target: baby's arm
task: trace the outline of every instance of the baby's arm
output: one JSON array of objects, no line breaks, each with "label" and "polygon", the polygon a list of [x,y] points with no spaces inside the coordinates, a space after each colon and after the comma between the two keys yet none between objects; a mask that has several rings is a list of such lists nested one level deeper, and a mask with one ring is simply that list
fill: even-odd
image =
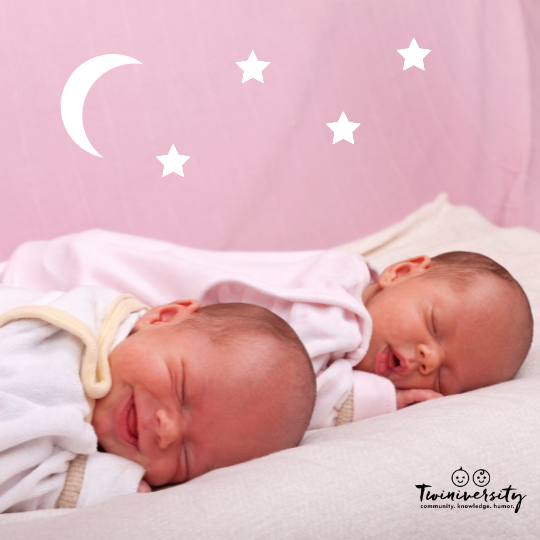
[{"label": "baby's arm", "polygon": [[81,490],[77,503],[77,508],[93,506],[117,496],[139,492],[141,485],[147,483],[141,480],[145,473],[143,467],[134,462],[116,455],[96,451],[88,456]]}]

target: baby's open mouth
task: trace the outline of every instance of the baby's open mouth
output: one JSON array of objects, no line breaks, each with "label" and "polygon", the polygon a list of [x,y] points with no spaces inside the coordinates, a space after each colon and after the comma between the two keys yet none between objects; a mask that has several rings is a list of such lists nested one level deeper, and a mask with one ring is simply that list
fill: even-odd
[{"label": "baby's open mouth", "polygon": [[400,358],[392,349],[389,345],[376,357],[376,363],[375,370],[376,374],[387,377],[394,371],[403,371]]},{"label": "baby's open mouth", "polygon": [[136,439],[138,439],[137,413],[136,412],[135,403],[133,399],[132,406],[129,413],[128,418],[128,426],[132,436]]},{"label": "baby's open mouth", "polygon": [[390,346],[389,349],[389,362],[388,366],[391,371],[399,374],[403,374],[407,372],[407,364],[404,358],[393,350]]},{"label": "baby's open mouth", "polygon": [[116,427],[117,433],[121,440],[138,448],[138,437],[137,414],[133,395],[132,394],[118,418]]},{"label": "baby's open mouth", "polygon": [[390,346],[389,349],[389,368],[393,369],[399,366],[400,364],[399,360],[394,353],[394,352]]}]

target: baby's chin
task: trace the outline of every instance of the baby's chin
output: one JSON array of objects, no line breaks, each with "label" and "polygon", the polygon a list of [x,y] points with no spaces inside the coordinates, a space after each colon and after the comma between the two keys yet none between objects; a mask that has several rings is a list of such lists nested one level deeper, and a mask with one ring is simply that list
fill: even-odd
[{"label": "baby's chin", "polygon": [[169,472],[161,470],[154,470],[151,466],[145,474],[143,478],[150,486],[155,487],[165,486],[167,485],[174,484],[173,480],[173,476]]},{"label": "baby's chin", "polygon": [[139,454],[138,459],[134,461],[141,465],[146,471],[143,479],[151,486],[156,487],[172,484],[181,483],[176,481],[178,474],[178,460],[176,455],[162,456],[156,457],[153,459],[145,455]]}]

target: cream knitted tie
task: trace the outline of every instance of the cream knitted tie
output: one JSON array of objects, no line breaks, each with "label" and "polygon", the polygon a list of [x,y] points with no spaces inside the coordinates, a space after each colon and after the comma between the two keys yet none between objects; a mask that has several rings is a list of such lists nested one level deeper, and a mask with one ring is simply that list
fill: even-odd
[{"label": "cream knitted tie", "polygon": [[[86,398],[90,406],[91,411],[84,420],[90,424],[96,400],[104,397],[111,389],[112,381],[108,359],[109,352],[119,326],[130,314],[149,308],[130,295],[120,295],[110,304],[96,340],[92,330],[82,321],[67,311],[48,306],[23,306],[8,311],[0,316],[0,328],[13,320],[34,318],[43,320],[73,334],[81,339],[85,346],[85,350],[80,372],[81,380]],[[64,486],[56,505],[59,508],[75,508],[82,484],[87,455],[79,454],[70,462]]]},{"label": "cream knitted tie", "polygon": [[336,422],[336,427],[353,421],[354,411],[354,392],[352,389],[347,398],[339,410]]}]

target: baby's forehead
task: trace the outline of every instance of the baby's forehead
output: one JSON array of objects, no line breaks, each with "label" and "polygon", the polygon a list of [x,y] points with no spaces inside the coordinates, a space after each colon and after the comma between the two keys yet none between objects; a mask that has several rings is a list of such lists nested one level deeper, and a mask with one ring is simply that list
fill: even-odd
[{"label": "baby's forehead", "polygon": [[493,319],[495,315],[501,315],[496,318],[500,321],[517,316],[521,317],[522,307],[523,302],[518,289],[498,278],[482,275],[463,276],[442,274],[435,275],[425,279],[421,287],[425,287],[426,293],[425,298],[429,298],[441,306],[453,307],[452,312],[457,310],[461,316],[486,315],[486,322]]},{"label": "baby's forehead", "polygon": [[[512,286],[501,279],[480,274],[464,281],[445,279],[446,285],[444,290],[438,287],[434,289],[432,287],[435,313],[443,317],[450,315],[462,323],[459,327],[469,335],[495,332],[511,335],[516,334],[516,324],[524,318],[526,309],[524,305],[522,296],[517,287]],[[475,322],[468,327],[467,322]],[[439,284],[439,278],[435,282]]]},{"label": "baby's forehead", "polygon": [[270,368],[279,362],[280,356],[278,352],[279,344],[276,338],[265,333],[252,331],[248,332],[235,331],[228,333],[223,333],[218,337],[210,333],[201,332],[194,338],[200,340],[199,347],[195,350],[200,357],[204,356],[206,361],[210,364],[219,364],[221,370],[242,373],[246,372],[253,376],[257,374],[263,375]]},{"label": "baby's forehead", "polygon": [[469,294],[473,292],[491,296],[494,294],[501,297],[510,295],[514,296],[518,294],[516,291],[501,279],[494,276],[473,272],[467,272],[449,267],[442,269],[428,269],[423,275],[419,276],[421,282],[426,286],[435,283],[451,288],[456,294]]}]

